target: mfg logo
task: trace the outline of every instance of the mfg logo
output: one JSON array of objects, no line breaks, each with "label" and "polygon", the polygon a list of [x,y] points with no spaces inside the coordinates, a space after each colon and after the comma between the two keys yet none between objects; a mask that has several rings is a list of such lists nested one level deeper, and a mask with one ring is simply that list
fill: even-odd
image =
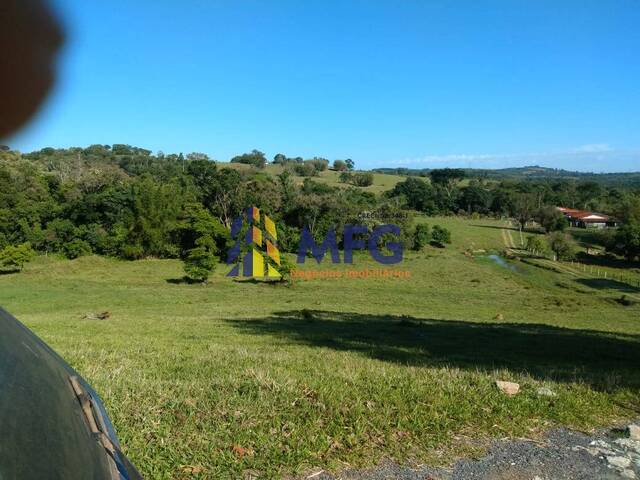
[{"label": "mfg logo", "polygon": [[[228,253],[227,263],[234,266],[227,276],[234,277],[240,276],[258,278],[282,278],[278,270],[281,265],[280,253],[277,244],[278,235],[275,222],[268,216],[263,214],[255,207],[249,207],[244,216],[236,217],[231,229],[231,235],[236,241]],[[365,225],[344,225],[342,244],[345,264],[353,264],[353,250],[368,250],[373,259],[379,263],[387,265],[399,263],[403,258],[403,247],[400,241],[401,228],[391,223],[374,227],[372,231]],[[338,239],[334,228],[329,229],[322,242],[318,245],[308,227],[305,227],[301,234],[297,258],[297,264],[304,264],[309,253],[319,264],[328,252],[333,263],[341,263],[341,259]]]},{"label": "mfg logo", "polygon": [[[344,263],[353,264],[353,251],[368,249],[373,259],[382,264],[389,265],[401,262],[403,257],[403,247],[400,241],[401,228],[393,224],[377,225],[370,233],[368,227],[364,225],[345,225],[343,236]],[[301,235],[297,258],[297,264],[303,264],[309,252],[319,264],[329,250],[333,263],[341,263],[340,254],[335,229],[331,228],[320,245],[316,243],[309,229],[305,227]],[[391,254],[385,254],[383,250],[388,250]],[[363,237],[368,235],[366,242]]]}]

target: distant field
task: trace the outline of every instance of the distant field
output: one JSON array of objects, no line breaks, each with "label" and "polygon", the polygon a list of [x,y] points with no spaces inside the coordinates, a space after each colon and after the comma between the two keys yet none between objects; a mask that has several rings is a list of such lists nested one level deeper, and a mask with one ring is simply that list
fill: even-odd
[{"label": "distant field", "polygon": [[[378,173],[374,173],[374,184],[368,187],[357,187],[364,191],[368,191],[374,193],[380,193],[393,188],[399,182],[405,179],[401,176]],[[336,171],[327,170],[314,177],[307,177],[315,181],[328,184],[334,186],[347,188],[350,184],[341,183],[339,180],[340,173]],[[270,164],[261,170],[271,175],[279,175],[283,170],[283,166]],[[221,162],[217,164],[221,167],[227,167],[242,170],[248,170],[253,168],[247,165],[235,163],[225,163]],[[299,184],[303,183],[305,177],[294,176],[294,181]]]},{"label": "distant field", "polygon": [[[586,429],[636,415],[640,405],[640,305],[624,306],[616,301],[623,291],[621,285],[584,282],[584,278],[516,262],[513,269],[462,254],[465,249],[502,250],[504,221],[420,218],[431,225],[440,224],[452,229],[454,242],[448,249],[429,248],[419,253],[409,252],[400,268],[411,271],[412,279],[356,279],[297,281],[291,288],[232,281],[222,265],[207,286],[182,284],[181,263],[170,260],[120,261],[91,256],[72,261],[41,257],[19,274],[0,275],[0,303],[45,339],[94,385],[104,398],[128,454],[148,479],[195,478],[240,478],[250,470],[261,479],[303,474],[320,469],[370,465],[392,456],[397,461],[443,463],[479,448],[472,440],[508,436],[533,436],[554,424]],[[495,379],[517,380],[524,388],[517,397],[506,398],[492,386]],[[351,268],[380,268],[365,255],[359,255]],[[104,321],[82,319],[85,314],[110,310],[112,317]],[[555,398],[539,398],[534,391],[543,384],[558,394]],[[330,268],[313,262],[302,268]]]}]

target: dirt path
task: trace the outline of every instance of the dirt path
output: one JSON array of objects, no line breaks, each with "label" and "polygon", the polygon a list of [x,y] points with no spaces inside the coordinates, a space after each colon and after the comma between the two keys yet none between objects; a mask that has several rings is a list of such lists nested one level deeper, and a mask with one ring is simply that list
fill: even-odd
[{"label": "dirt path", "polygon": [[377,468],[364,471],[349,470],[334,476],[321,472],[313,473],[303,478],[319,480],[518,480],[597,480],[631,479],[640,478],[640,440],[632,440],[620,435],[621,430],[613,429],[590,436],[564,429],[557,429],[549,432],[541,441],[523,440],[504,440],[494,442],[486,456],[478,459],[461,459],[449,468],[434,468],[423,466],[413,468],[403,467],[393,463],[386,463]]},{"label": "dirt path", "polygon": [[511,233],[511,230],[506,228],[502,228],[501,233],[503,241],[504,244],[508,251],[509,250],[515,249],[517,248]]}]

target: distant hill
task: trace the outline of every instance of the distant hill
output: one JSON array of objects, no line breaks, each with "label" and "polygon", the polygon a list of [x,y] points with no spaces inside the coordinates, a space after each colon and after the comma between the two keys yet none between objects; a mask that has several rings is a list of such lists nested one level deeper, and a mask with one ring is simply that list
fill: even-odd
[{"label": "distant hill", "polygon": [[[463,169],[469,178],[482,178],[496,180],[533,180],[556,179],[568,180],[571,179],[582,181],[593,181],[607,185],[631,185],[640,186],[640,172],[603,173],[583,172],[537,166],[520,167],[497,169]],[[426,176],[433,169],[385,168],[377,168],[372,171],[380,173],[409,176]]]}]

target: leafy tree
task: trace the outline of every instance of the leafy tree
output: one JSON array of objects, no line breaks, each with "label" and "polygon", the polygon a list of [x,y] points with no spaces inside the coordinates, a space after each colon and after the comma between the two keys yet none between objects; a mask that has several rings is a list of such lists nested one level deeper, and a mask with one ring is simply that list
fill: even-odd
[{"label": "leafy tree", "polygon": [[230,242],[230,233],[228,229],[223,226],[221,222],[199,203],[194,203],[186,205],[175,231],[180,245],[180,255],[183,259],[189,251],[199,246],[205,246],[215,255],[226,253],[226,249]]},{"label": "leafy tree", "polygon": [[431,242],[431,232],[429,226],[422,223],[417,225],[414,232],[413,245],[413,249],[417,251],[421,250]]},{"label": "leafy tree", "polygon": [[258,168],[263,168],[267,165],[267,160],[265,154],[258,150],[255,149],[251,152],[236,156],[231,159],[231,163],[240,163],[252,165]]},{"label": "leafy tree", "polygon": [[529,222],[534,218],[535,208],[535,198],[533,195],[526,193],[521,193],[516,197],[513,214],[519,226],[520,231],[524,230]]},{"label": "leafy tree", "polygon": [[311,159],[304,162],[313,166],[317,173],[319,173],[328,169],[329,164],[329,160],[319,157],[315,157]]},{"label": "leafy tree", "polygon": [[287,158],[284,154],[280,153],[279,153],[274,156],[273,161],[274,164],[283,164],[286,162]]},{"label": "leafy tree", "polygon": [[176,229],[184,198],[181,188],[175,184],[158,184],[151,177],[146,177],[132,186],[132,192],[133,202],[129,230],[126,241],[125,257],[135,259],[145,256],[151,256],[163,258],[172,258],[178,255],[178,249],[172,239],[172,235]]},{"label": "leafy tree", "polygon": [[533,254],[543,256],[548,252],[548,244],[544,241],[543,237],[536,235],[527,236],[526,249]]},{"label": "leafy tree", "polygon": [[552,206],[546,206],[539,210],[535,216],[535,217],[538,222],[546,232],[559,231],[563,231],[568,226],[568,222],[562,213],[556,208]]},{"label": "leafy tree", "polygon": [[313,164],[308,161],[301,163],[296,163],[293,167],[295,173],[299,176],[305,177],[309,177],[316,176],[319,171]]},{"label": "leafy tree", "polygon": [[444,191],[449,201],[453,200],[455,192],[460,181],[465,178],[465,170],[460,169],[443,168],[445,169],[435,169],[430,171],[429,174],[432,183],[442,188]]},{"label": "leafy tree", "polygon": [[291,177],[291,172],[285,170],[277,176],[278,180],[281,194],[282,198],[283,214],[286,216],[291,209],[295,206],[296,194],[297,194],[295,185]]},{"label": "leafy tree", "polygon": [[593,208],[597,203],[597,199],[601,196],[602,192],[602,188],[600,184],[596,182],[591,181],[589,182],[583,182],[577,185],[576,190],[577,198],[581,208],[584,209]]},{"label": "leafy tree", "polygon": [[350,180],[353,185],[360,187],[365,187],[373,185],[374,177],[373,173],[369,172],[359,172],[355,173],[352,173]]},{"label": "leafy tree", "polygon": [[550,250],[554,253],[557,260],[572,260],[575,256],[576,245],[572,237],[565,233],[558,231],[547,234],[547,242]]},{"label": "leafy tree", "polygon": [[73,223],[67,219],[57,218],[47,223],[46,230],[44,236],[44,243],[47,251],[52,251],[59,252],[63,251],[64,245],[76,239],[77,235],[77,230]]},{"label": "leafy tree", "polygon": [[436,208],[433,199],[433,188],[423,180],[413,177],[409,177],[404,181],[397,184],[387,195],[391,197],[399,197],[403,198],[409,208],[424,212],[431,214],[436,213]]},{"label": "leafy tree", "polygon": [[342,171],[339,177],[339,181],[342,183],[349,183],[351,182],[352,174],[351,172],[347,171]]},{"label": "leafy tree", "polygon": [[281,262],[277,269],[281,276],[279,281],[289,286],[293,284],[293,276],[292,274],[295,269],[295,264],[290,261],[287,257],[283,255],[280,259]]},{"label": "leafy tree", "polygon": [[609,249],[624,256],[629,261],[633,261],[640,257],[640,222],[630,222],[619,228],[614,237],[613,246]]},{"label": "leafy tree", "polygon": [[203,246],[198,246],[188,251],[185,259],[184,260],[184,268],[185,272],[190,279],[197,282],[206,282],[208,279],[211,273],[215,268],[217,261],[216,257],[206,246],[202,245]]},{"label": "leafy tree", "polygon": [[459,201],[461,209],[467,211],[468,214],[475,212],[484,214],[489,212],[490,204],[491,206],[492,197],[491,192],[481,183],[475,180],[470,183],[470,185],[462,189],[462,193]]},{"label": "leafy tree", "polygon": [[618,219],[624,223],[640,223],[640,193],[634,194],[626,194],[621,198],[614,208],[615,214]]},{"label": "leafy tree", "polygon": [[451,244],[451,234],[449,230],[439,225],[434,225],[431,235],[432,239],[432,244],[440,248],[444,248],[446,244]]},{"label": "leafy tree", "polygon": [[17,246],[8,246],[1,250],[0,251],[0,268],[12,271],[21,271],[26,263],[32,260],[36,254],[29,243],[25,243]]},{"label": "leafy tree", "polygon": [[333,167],[333,169],[340,172],[344,172],[348,170],[349,169],[345,161],[343,160],[334,160]]},{"label": "leafy tree", "polygon": [[187,161],[192,162],[196,161],[203,162],[210,162],[211,160],[207,154],[198,152],[192,152],[186,155],[186,157]]},{"label": "leafy tree", "polygon": [[353,160],[351,159],[346,159],[345,162],[349,171],[350,171],[354,170],[355,166],[355,164]]},{"label": "leafy tree", "polygon": [[75,239],[63,245],[63,252],[67,259],[75,259],[86,255],[90,255],[92,251],[91,245],[87,242],[83,240],[79,239]]}]

